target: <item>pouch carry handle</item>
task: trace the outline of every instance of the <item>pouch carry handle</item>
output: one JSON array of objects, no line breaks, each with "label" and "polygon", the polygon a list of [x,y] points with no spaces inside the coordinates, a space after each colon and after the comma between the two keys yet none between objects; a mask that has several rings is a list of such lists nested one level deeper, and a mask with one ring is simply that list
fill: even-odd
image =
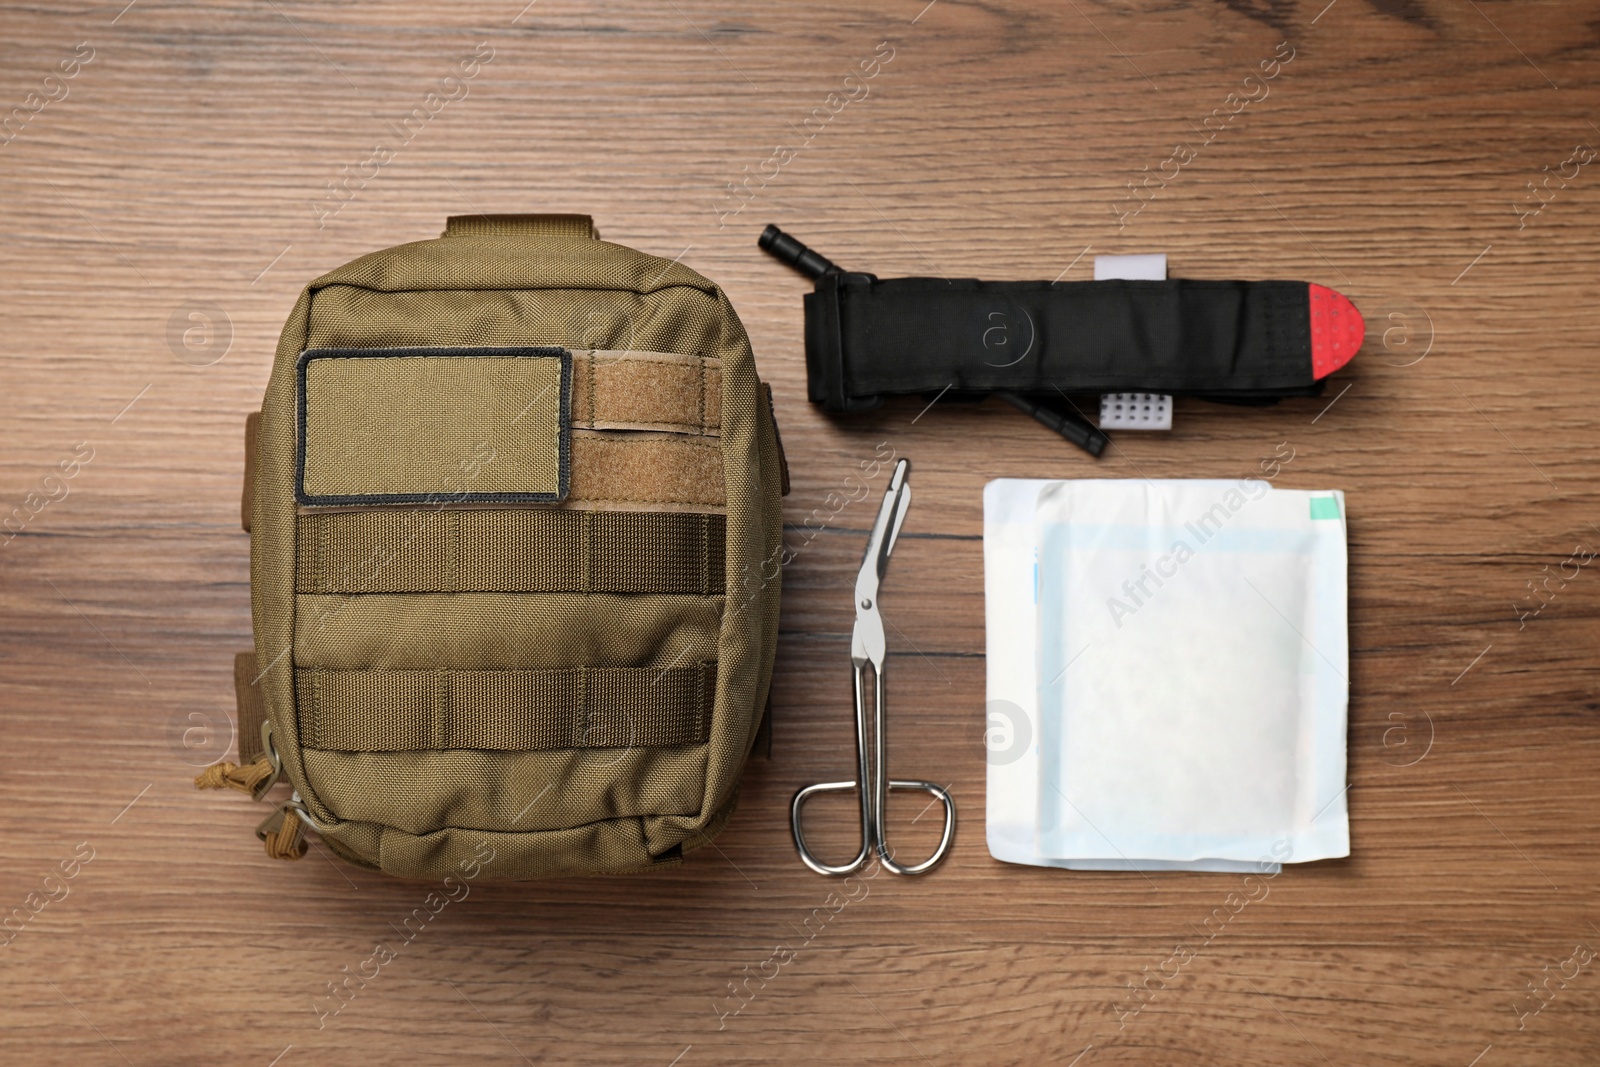
[{"label": "pouch carry handle", "polygon": [[481,214],[449,216],[442,237],[471,236],[516,236],[523,237],[599,239],[591,215],[547,213],[543,214]]}]

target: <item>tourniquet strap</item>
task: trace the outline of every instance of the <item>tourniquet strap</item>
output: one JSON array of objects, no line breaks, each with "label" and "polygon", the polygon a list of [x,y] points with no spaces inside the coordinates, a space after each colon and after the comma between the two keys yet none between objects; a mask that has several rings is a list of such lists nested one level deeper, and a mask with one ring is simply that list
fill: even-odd
[{"label": "tourniquet strap", "polygon": [[806,300],[806,344],[810,399],[834,411],[865,411],[893,394],[1017,392],[1055,397],[1062,393],[1152,392],[1246,399],[1318,394],[1321,387],[1313,370],[1308,282],[1183,280],[1044,283],[910,278],[881,280],[866,274],[840,273],[822,277]]}]

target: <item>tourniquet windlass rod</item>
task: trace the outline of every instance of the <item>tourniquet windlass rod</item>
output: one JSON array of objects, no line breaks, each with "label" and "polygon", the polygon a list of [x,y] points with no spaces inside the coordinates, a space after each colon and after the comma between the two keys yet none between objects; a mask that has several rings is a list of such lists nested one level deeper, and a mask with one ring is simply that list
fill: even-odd
[{"label": "tourniquet windlass rod", "polygon": [[780,261],[794,268],[814,281],[828,274],[838,272],[839,268],[831,261],[815,252],[798,240],[782,231],[776,225],[768,224],[758,240],[758,247],[768,252]]},{"label": "tourniquet windlass rod", "polygon": [[1097,427],[1075,412],[1053,408],[1016,393],[1002,392],[997,395],[1096,458],[1100,457],[1109,441],[1109,437]]}]

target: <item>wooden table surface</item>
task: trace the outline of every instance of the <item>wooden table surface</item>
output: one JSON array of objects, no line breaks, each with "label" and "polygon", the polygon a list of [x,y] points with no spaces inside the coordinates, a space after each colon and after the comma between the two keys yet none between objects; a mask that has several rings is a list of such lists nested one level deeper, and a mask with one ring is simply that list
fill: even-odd
[{"label": "wooden table surface", "polygon": [[[808,4],[318,4],[116,1],[103,5],[0,4],[0,309],[0,513],[12,516],[0,555],[0,910],[23,914],[0,951],[0,1060],[7,1064],[710,1063],[1592,1064],[1600,1061],[1597,649],[1600,597],[1595,365],[1600,29],[1585,3],[1422,0]],[[196,793],[189,780],[231,742],[231,654],[250,645],[247,537],[237,528],[243,416],[259,403],[279,327],[305,281],[368,250],[435,235],[449,213],[586,210],[607,238],[689,264],[726,288],[772,385],[793,475],[772,760],[750,764],[738,813],[718,844],[661,876],[475,886],[329,1019],[316,1008],[430,888],[342,865],[319,846],[299,865],[268,862],[250,831],[261,814],[236,794]],[[1348,859],[1290,868],[1152,994],[1133,996],[1240,886],[1238,875],[1069,873],[1002,865],[986,853],[980,489],[992,477],[1240,477],[1287,444],[1294,456],[1276,484],[1349,494],[1351,671]],[[1369,321],[1368,344],[1323,397],[1249,411],[1180,400],[1172,434],[1126,434],[1096,463],[1009,408],[895,403],[846,426],[805,402],[800,278],[755,250],[766,222],[777,221],[844,265],[885,275],[1090,278],[1094,254],[1164,250],[1177,277],[1311,279],[1350,294]],[[785,819],[794,788],[847,770],[849,588],[874,503],[837,504],[847,474],[882,441],[915,460],[917,498],[886,586],[895,770],[953,784],[961,819],[950,861],[923,879],[880,878],[842,910],[795,858]],[[395,126],[434,91],[450,98],[406,140]],[[475,54],[476,76],[446,83]]]}]

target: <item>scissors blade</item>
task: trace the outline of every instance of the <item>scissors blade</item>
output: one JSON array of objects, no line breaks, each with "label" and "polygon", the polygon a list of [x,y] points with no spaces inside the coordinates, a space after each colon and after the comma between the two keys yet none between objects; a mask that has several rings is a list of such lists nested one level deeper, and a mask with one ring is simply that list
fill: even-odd
[{"label": "scissors blade", "polygon": [[889,558],[900,530],[909,500],[908,470],[910,461],[901,458],[897,463],[872,527],[857,582],[857,602],[867,599],[875,601],[878,583],[886,572]]},{"label": "scissors blade", "polygon": [[852,639],[852,657],[855,662],[871,661],[875,667],[881,667],[886,653],[886,641],[878,601],[879,586],[909,505],[908,460],[900,459],[896,465],[872,529],[855,588],[856,621]]},{"label": "scissors blade", "polygon": [[883,569],[886,569],[888,557],[893,551],[911,503],[911,488],[908,481],[903,484],[899,494],[884,554]]}]

